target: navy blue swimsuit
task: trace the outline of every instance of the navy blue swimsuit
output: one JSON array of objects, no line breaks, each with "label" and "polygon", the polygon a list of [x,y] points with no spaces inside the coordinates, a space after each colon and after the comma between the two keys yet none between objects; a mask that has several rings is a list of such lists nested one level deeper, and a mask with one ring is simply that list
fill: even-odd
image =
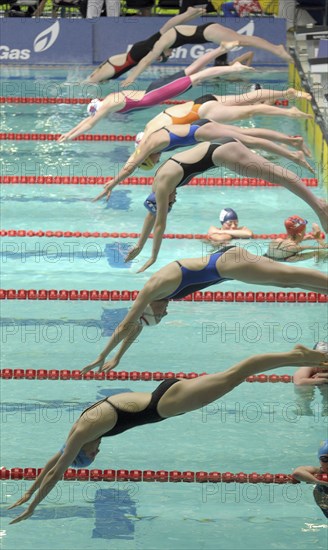
[{"label": "navy blue swimsuit", "polygon": [[224,281],[232,279],[222,277],[216,268],[216,261],[228,250],[235,247],[233,246],[221,247],[221,250],[211,255],[208,263],[202,270],[192,270],[182,265],[177,261],[181,269],[182,275],[182,279],[180,284],[174,292],[170,294],[167,298],[181,299],[194,292],[215,284],[218,284]]},{"label": "navy blue swimsuit", "polygon": [[212,122],[207,119],[201,119],[190,125],[189,131],[186,136],[179,136],[175,134],[166,127],[156,131],[161,131],[162,129],[167,131],[169,136],[170,142],[162,151],[162,152],[176,149],[177,148],[195,145],[199,143],[195,137],[195,133],[199,127]]}]

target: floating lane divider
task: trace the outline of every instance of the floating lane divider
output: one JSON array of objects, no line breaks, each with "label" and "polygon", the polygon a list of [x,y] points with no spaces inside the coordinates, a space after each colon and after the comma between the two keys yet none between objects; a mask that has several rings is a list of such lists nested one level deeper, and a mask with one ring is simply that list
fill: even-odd
[{"label": "floating lane divider", "polygon": [[[77,231],[27,230],[0,229],[0,237],[16,237],[61,238],[100,238],[133,239],[141,237],[139,233],[100,232],[94,231],[95,232],[84,231],[86,232]],[[208,240],[207,235],[205,234],[177,234],[164,234],[163,239],[177,239],[184,240],[182,239],[197,240]],[[270,240],[278,238],[286,238],[286,234],[280,233],[282,234],[254,234],[250,239],[257,240],[261,239],[266,240]],[[149,234],[149,238],[153,238],[153,233]],[[325,238],[325,234],[321,233],[322,238]]]},{"label": "floating lane divider", "polygon": [[[120,469],[116,470],[112,469],[80,469],[68,468],[63,475],[63,480],[68,481],[98,481],[117,482],[121,481],[128,482],[163,482],[216,483],[243,483],[288,484],[296,484],[300,482],[291,475],[282,473],[246,473],[242,472],[236,473],[211,471],[213,472],[187,470],[182,472],[175,470],[171,471],[161,470],[142,470],[134,469],[130,470]],[[17,467],[9,469],[3,466],[0,470],[0,480],[4,481],[9,480],[33,480],[42,472],[42,468],[32,467],[21,468]],[[328,474],[319,474],[315,476],[318,480],[328,481]]]},{"label": "floating lane divider", "polygon": [[[104,177],[90,176],[21,176],[18,175],[10,176],[2,175],[0,178],[0,184],[14,184],[61,185],[105,185],[111,176]],[[198,178],[194,177],[189,183],[189,185],[200,186],[210,186],[214,187],[218,186],[259,187],[280,187],[276,184],[273,184],[263,179],[251,178],[236,178],[232,177],[216,178]],[[130,177],[123,180],[119,185],[153,185],[154,177]],[[315,178],[303,178],[302,181],[308,187],[318,187],[318,180]]]},{"label": "floating lane divider", "polygon": [[[267,303],[328,303],[328,295],[314,292],[257,292],[229,291],[223,292],[197,291],[179,300],[170,300],[174,301],[203,302],[229,302],[248,303],[252,302]],[[60,290],[52,289],[48,290],[42,289],[38,290],[32,289],[0,289],[0,300],[19,300],[80,301],[134,301],[138,295],[139,291],[135,290],[131,291],[127,290],[75,290],[77,289],[68,290],[64,289]]]},{"label": "floating lane divider", "polygon": [[[202,373],[188,372],[190,373],[179,372],[175,373],[170,371],[168,372],[133,371],[129,372],[125,371],[118,371],[98,372],[90,371],[83,375],[80,370],[76,370],[38,369],[23,369],[19,368],[15,369],[5,368],[0,371],[0,379],[5,380],[22,380],[24,379],[33,380],[103,380],[158,381],[175,378],[193,379],[208,374]],[[260,374],[247,377],[245,381],[251,383],[257,382],[262,383],[276,383],[280,382],[285,383],[289,383],[293,382],[293,377],[286,374],[281,375],[273,374],[270,375]]]},{"label": "floating lane divider", "polygon": [[[92,98],[56,98],[28,97],[24,97],[0,96],[0,103],[31,104],[89,104]],[[173,105],[184,104],[187,100],[175,100],[166,100],[160,104]],[[290,102],[286,99],[282,100],[277,100],[273,103],[277,106],[288,106]]]}]

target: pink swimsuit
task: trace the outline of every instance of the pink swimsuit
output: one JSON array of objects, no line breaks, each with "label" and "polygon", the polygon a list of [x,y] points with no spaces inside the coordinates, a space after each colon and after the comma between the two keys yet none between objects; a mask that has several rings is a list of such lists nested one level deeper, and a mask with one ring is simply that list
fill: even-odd
[{"label": "pink swimsuit", "polygon": [[179,78],[157,89],[152,90],[146,93],[142,99],[138,100],[134,100],[126,96],[125,105],[123,108],[116,112],[123,113],[146,108],[149,108],[155,105],[157,105],[163,101],[181,94],[188,90],[192,86],[192,82],[189,76]]}]

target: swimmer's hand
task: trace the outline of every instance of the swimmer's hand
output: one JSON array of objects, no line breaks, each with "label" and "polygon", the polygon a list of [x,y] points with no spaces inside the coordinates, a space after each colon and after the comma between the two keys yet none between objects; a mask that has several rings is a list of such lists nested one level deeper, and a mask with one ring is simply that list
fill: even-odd
[{"label": "swimmer's hand", "polygon": [[111,194],[111,192],[115,186],[116,185],[112,185],[112,182],[108,182],[105,186],[104,190],[96,197],[91,201],[94,202],[95,202],[105,197],[107,202],[110,198]]},{"label": "swimmer's hand", "polygon": [[137,245],[131,249],[127,255],[124,261],[126,263],[133,260],[134,259],[138,256],[142,249],[142,248]]},{"label": "swimmer's hand", "polygon": [[86,366],[81,370],[81,374],[83,375],[92,370],[96,367],[99,367],[97,372],[101,372],[103,366],[105,362],[105,357],[102,355],[100,355],[96,360]]},{"label": "swimmer's hand", "polygon": [[32,516],[34,512],[34,508],[32,508],[29,506],[26,511],[25,511],[21,514],[15,518],[10,522],[10,524],[14,524],[22,521],[27,519],[31,516]]},{"label": "swimmer's hand", "polygon": [[151,258],[136,272],[139,273],[144,272],[146,270],[157,261],[155,260],[157,259]]},{"label": "swimmer's hand", "polygon": [[134,83],[135,80],[133,78],[129,77],[126,78],[126,79],[121,82],[121,87],[124,88],[125,88]]},{"label": "swimmer's hand", "polygon": [[68,141],[69,137],[68,139],[68,133],[64,133],[66,134],[63,134],[59,137],[57,141],[60,143],[67,141]]},{"label": "swimmer's hand", "polygon": [[8,510],[21,505],[28,501],[31,497],[33,493],[27,491],[20,499],[13,504],[7,508]]},{"label": "swimmer's hand", "polygon": [[109,371],[113,369],[119,364],[119,360],[115,358],[112,359],[106,362],[100,370],[100,372],[105,372]]},{"label": "swimmer's hand", "polygon": [[235,62],[231,67],[233,67],[234,71],[238,72],[241,71],[250,71],[255,72],[256,70],[255,68],[245,65],[244,65],[239,62]]}]

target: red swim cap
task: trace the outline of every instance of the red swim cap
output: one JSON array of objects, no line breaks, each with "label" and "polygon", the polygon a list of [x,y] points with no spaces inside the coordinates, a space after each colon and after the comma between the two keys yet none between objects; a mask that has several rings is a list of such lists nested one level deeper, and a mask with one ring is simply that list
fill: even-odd
[{"label": "red swim cap", "polygon": [[285,225],[286,230],[288,234],[293,236],[298,234],[302,232],[305,227],[308,221],[296,215],[294,215],[286,219],[284,223]]}]

